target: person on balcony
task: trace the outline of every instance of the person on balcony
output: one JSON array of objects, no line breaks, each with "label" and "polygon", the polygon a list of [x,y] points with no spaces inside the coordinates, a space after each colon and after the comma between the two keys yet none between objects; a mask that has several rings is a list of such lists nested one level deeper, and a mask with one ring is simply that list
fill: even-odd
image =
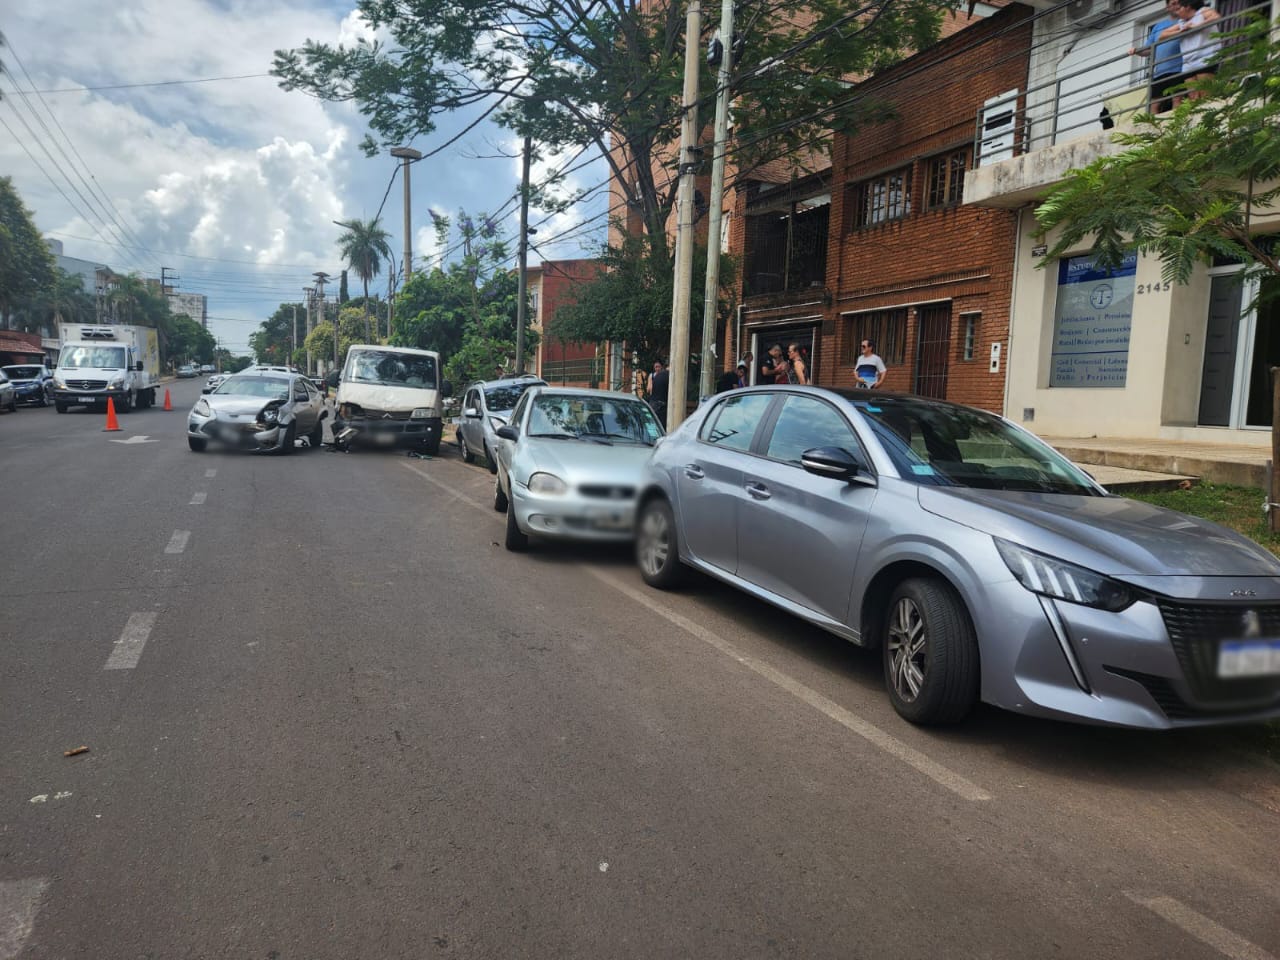
[{"label": "person on balcony", "polygon": [[[1178,23],[1161,32],[1158,38],[1162,41],[1178,37],[1182,61],[1182,72],[1174,84],[1181,86],[1196,80],[1205,78],[1215,73],[1218,65],[1208,63],[1220,48],[1221,38],[1212,24],[1221,18],[1219,13],[1206,5],[1207,0],[1178,0],[1174,10],[1179,19]],[[1185,99],[1200,99],[1205,93],[1197,90],[1184,90],[1174,96],[1174,108]]]},{"label": "person on balcony", "polygon": [[1145,46],[1130,48],[1130,56],[1149,56],[1154,47],[1154,55],[1151,67],[1150,100],[1152,113],[1166,112],[1172,105],[1171,88],[1181,81],[1182,63],[1180,43],[1176,37],[1159,43],[1159,38],[1165,31],[1181,22],[1175,11],[1178,4],[1177,0],[1166,0],[1166,16],[1150,26]]}]

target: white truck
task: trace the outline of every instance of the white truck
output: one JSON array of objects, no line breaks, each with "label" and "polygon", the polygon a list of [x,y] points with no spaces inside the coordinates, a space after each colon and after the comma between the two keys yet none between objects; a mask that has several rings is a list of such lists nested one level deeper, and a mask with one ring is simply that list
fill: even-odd
[{"label": "white truck", "polygon": [[333,428],[335,446],[342,450],[356,445],[417,447],[434,456],[440,446],[443,418],[442,400],[452,394],[451,383],[441,379],[440,355],[433,351],[378,345],[351,345],[342,374],[332,370],[326,382],[337,388],[336,413]]},{"label": "white truck", "polygon": [[58,363],[54,375],[54,400],[57,413],[65,413],[71,405],[106,405],[108,398],[112,399],[118,412],[123,413],[152,406],[155,402],[160,370],[157,330],[151,327],[113,324],[63,324],[61,328],[61,345]]}]

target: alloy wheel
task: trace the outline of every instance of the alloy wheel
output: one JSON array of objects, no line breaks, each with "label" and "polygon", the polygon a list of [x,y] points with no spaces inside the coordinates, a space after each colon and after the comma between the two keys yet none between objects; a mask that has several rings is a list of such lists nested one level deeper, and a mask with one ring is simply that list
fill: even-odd
[{"label": "alloy wheel", "polygon": [[656,577],[661,573],[666,563],[671,546],[671,530],[666,512],[660,509],[652,508],[645,511],[638,533],[637,553],[639,562],[644,573],[651,577]]},{"label": "alloy wheel", "polygon": [[920,611],[915,602],[909,597],[901,597],[892,612],[888,632],[888,640],[890,664],[890,677],[897,695],[905,702],[914,702],[919,695],[925,680],[928,639],[924,621]]}]

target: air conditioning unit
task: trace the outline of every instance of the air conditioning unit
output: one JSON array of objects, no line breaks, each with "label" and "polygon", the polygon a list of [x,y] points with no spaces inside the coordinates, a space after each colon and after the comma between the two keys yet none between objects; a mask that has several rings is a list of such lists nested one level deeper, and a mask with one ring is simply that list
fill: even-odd
[{"label": "air conditioning unit", "polygon": [[1067,6],[1068,17],[1075,26],[1089,26],[1100,22],[1111,16],[1115,9],[1115,0],[1070,0]]}]

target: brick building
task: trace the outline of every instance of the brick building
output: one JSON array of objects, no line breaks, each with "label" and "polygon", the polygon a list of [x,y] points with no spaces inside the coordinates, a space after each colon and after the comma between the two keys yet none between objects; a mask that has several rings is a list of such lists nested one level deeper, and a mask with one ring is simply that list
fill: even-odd
[{"label": "brick building", "polygon": [[618,366],[622,358],[614,359],[606,344],[567,343],[557,338],[555,330],[555,313],[561,307],[576,301],[576,287],[596,277],[600,269],[599,261],[591,259],[547,261],[528,270],[534,329],[540,334],[536,363],[537,374],[550,383],[585,387],[594,386],[609,387],[613,378],[608,375],[610,362]]},{"label": "brick building", "polygon": [[758,359],[773,343],[797,342],[810,353],[814,382],[832,386],[854,386],[858,342],[871,336],[889,368],[885,387],[1001,410],[1005,371],[998,353],[1007,341],[1017,218],[1006,212],[962,206],[964,173],[972,164],[975,119],[988,99],[1026,84],[1032,10],[1015,3],[946,37],[941,42],[864,82],[859,93],[891,106],[895,118],[833,139],[831,167],[803,177],[757,179],[738,188],[729,246],[742,250],[742,304],[733,327],[725,336],[726,356],[740,356],[750,349]]}]

